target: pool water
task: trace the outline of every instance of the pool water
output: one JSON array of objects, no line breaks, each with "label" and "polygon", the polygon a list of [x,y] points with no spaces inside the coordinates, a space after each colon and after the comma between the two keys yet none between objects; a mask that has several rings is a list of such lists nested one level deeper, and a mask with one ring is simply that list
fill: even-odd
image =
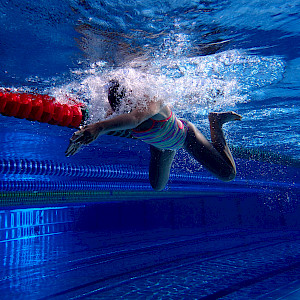
[{"label": "pool water", "polygon": [[103,118],[107,107],[105,82],[113,76],[125,80],[137,97],[146,93],[163,99],[177,115],[192,121],[209,139],[208,112],[234,110],[243,116],[243,120],[224,125],[225,134],[236,161],[238,175],[234,181],[225,183],[219,181],[181,150],[176,154],[167,188],[161,192],[152,191],[148,178],[149,149],[147,145],[135,140],[105,135],[69,159],[64,154],[74,129],[33,122],[0,115],[0,202],[1,294],[4,299],[71,299],[75,298],[106,299],[299,299],[299,221],[300,217],[299,202],[300,131],[299,106],[299,1],[268,0],[176,1],[87,0],[43,1],[12,0],[0,2],[0,90],[8,87],[11,91],[48,94],[63,102],[66,96],[80,99],[89,107],[89,123]]}]

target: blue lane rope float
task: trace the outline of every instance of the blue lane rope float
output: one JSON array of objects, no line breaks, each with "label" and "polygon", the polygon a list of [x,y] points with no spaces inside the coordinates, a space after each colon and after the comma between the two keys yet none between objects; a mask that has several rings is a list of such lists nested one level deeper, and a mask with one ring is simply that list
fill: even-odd
[{"label": "blue lane rope float", "polygon": [[[49,160],[44,161],[23,159],[0,159],[0,174],[5,175],[26,175],[49,176],[61,176],[81,178],[90,178],[121,179],[126,179],[130,180],[134,179],[143,180],[148,180],[148,170],[137,169],[129,165],[96,165],[98,166],[90,165],[77,165],[73,164],[56,162]],[[202,174],[182,174],[171,174],[171,179],[177,179],[183,181],[198,181],[203,179]]]},{"label": "blue lane rope float", "polygon": [[[129,165],[78,165],[74,164],[57,162],[49,160],[45,160],[41,161],[37,160],[19,159],[0,159],[0,176],[3,176],[3,180],[0,181],[0,191],[42,191],[51,190],[55,191],[68,190],[109,190],[113,189],[130,190],[150,189],[150,185],[148,182],[148,170],[135,168]],[[202,182],[204,178],[202,174],[171,174],[170,179],[179,182]]]},{"label": "blue lane rope float", "polygon": [[61,163],[48,160],[43,161],[23,159],[0,159],[0,174],[7,175],[29,175],[52,176],[65,176],[70,177],[93,178],[104,178],[127,179],[148,179],[148,171],[138,170],[129,165],[100,165],[96,166],[90,165],[77,165],[66,163]]},{"label": "blue lane rope float", "polygon": [[[4,192],[25,191],[42,191],[87,190],[91,191],[100,190],[146,190],[151,189],[148,179],[148,170],[144,169],[139,169],[129,165],[78,165],[47,160],[41,161],[37,160],[19,159],[0,159],[0,176],[3,178],[0,182],[0,191]],[[214,189],[220,187],[224,188],[220,182],[212,177],[208,176],[204,173],[200,172],[191,174],[183,173],[170,173],[170,185],[179,185],[183,188],[190,189],[194,188],[203,190],[204,186],[208,189]],[[294,183],[276,182],[269,182],[252,179],[237,179],[225,188],[239,189],[242,185],[247,188],[254,188],[267,186],[272,189],[289,188],[295,190],[299,190],[299,184]]]}]

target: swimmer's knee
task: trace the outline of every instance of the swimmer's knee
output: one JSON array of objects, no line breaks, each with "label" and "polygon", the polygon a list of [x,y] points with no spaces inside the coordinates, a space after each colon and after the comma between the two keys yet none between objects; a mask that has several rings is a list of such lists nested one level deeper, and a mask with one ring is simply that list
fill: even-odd
[{"label": "swimmer's knee", "polygon": [[236,175],[236,169],[233,167],[229,167],[231,168],[228,168],[227,172],[225,172],[219,176],[217,177],[221,180],[225,182],[229,182],[235,179]]},{"label": "swimmer's knee", "polygon": [[151,184],[152,188],[156,191],[158,191],[158,192],[163,190],[165,187],[166,186],[159,185],[155,185]]},{"label": "swimmer's knee", "polygon": [[151,180],[150,178],[150,183],[152,187],[155,191],[161,191],[165,188],[166,184],[167,183],[159,182],[156,180]]},{"label": "swimmer's knee", "polygon": [[161,187],[162,186],[152,186],[152,187],[155,191],[159,192],[163,190],[164,190],[165,186]]}]

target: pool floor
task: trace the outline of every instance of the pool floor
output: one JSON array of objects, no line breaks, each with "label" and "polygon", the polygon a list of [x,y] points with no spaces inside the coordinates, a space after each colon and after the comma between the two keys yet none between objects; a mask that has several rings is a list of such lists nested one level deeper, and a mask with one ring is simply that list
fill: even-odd
[{"label": "pool floor", "polygon": [[224,230],[178,229],[168,229],[115,232],[84,231],[80,232],[73,231],[19,239],[11,239],[0,243],[1,253],[4,253],[0,289],[1,299],[163,299],[300,299],[300,231],[286,230],[228,229]]}]

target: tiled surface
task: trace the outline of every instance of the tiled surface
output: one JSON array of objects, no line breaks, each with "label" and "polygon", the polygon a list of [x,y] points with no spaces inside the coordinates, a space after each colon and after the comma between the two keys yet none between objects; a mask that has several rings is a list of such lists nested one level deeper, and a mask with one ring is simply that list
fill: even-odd
[{"label": "tiled surface", "polygon": [[74,220],[77,213],[80,210],[81,206],[64,207],[46,207],[22,209],[0,210],[0,242],[5,241],[24,238],[55,234],[65,232],[71,230],[73,227]]},{"label": "tiled surface", "polygon": [[82,233],[67,232],[62,234],[39,236],[23,239],[12,240],[0,243],[0,250],[3,255],[0,285],[0,293],[3,299],[69,299],[81,297],[88,299],[170,299],[178,297],[182,299],[215,299],[219,296],[228,299],[254,299],[265,294],[272,295],[277,291],[276,297],[297,293],[300,267],[300,237],[298,231],[265,231],[233,229],[224,231],[182,230],[160,230],[114,233],[80,232]]}]

